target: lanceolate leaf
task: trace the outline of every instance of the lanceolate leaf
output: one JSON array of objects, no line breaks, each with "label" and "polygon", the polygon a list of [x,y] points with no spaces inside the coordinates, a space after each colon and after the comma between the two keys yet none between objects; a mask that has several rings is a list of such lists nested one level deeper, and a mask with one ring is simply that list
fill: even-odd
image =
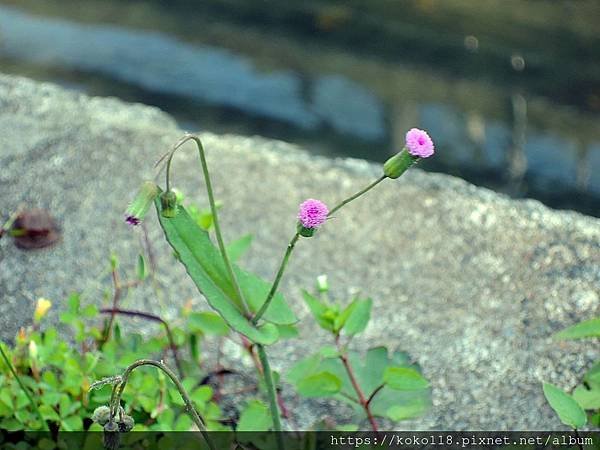
[{"label": "lanceolate leaf", "polygon": [[[273,323],[257,328],[244,316],[242,305],[228,276],[224,262],[219,251],[213,244],[207,232],[203,230],[192,220],[183,207],[179,206],[177,214],[174,218],[162,218],[160,200],[155,202],[160,223],[167,239],[199,290],[206,298],[211,307],[215,309],[232,328],[255,342],[265,344],[273,343],[278,337],[277,327],[272,324],[288,324],[295,323],[296,319],[280,292],[275,296],[267,313],[263,316],[265,320]],[[241,288],[252,310],[256,311],[262,304],[267,295],[270,286],[263,280],[234,266]]]},{"label": "lanceolate leaf", "polygon": [[559,339],[577,339],[591,337],[600,337],[600,318],[594,318],[596,319],[587,320],[572,326],[556,334],[555,337]]}]

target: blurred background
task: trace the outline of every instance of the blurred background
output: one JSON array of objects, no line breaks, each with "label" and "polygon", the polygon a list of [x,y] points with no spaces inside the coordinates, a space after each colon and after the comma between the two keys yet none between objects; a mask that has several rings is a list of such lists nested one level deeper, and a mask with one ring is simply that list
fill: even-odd
[{"label": "blurred background", "polygon": [[450,173],[515,197],[537,198],[553,208],[572,209],[600,217],[600,5],[598,0],[216,0],[0,0],[0,72],[49,81],[92,95],[111,96],[157,106],[173,115],[186,130],[260,135],[296,143],[319,155],[357,157],[380,162],[401,148],[406,130],[415,125],[429,130],[437,145],[437,156],[420,165],[423,169]]}]

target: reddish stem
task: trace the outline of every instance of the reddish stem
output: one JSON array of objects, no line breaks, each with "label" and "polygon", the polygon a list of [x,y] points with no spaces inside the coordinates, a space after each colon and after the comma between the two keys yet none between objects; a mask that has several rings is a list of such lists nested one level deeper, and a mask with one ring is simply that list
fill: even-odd
[{"label": "reddish stem", "polygon": [[336,335],[336,344],[340,353],[339,357],[343,364],[353,387],[358,397],[359,403],[363,408],[374,432],[378,432],[378,426],[370,408],[370,401],[376,392],[367,399],[357,381],[352,367],[345,352],[343,350],[339,341],[339,335]]}]

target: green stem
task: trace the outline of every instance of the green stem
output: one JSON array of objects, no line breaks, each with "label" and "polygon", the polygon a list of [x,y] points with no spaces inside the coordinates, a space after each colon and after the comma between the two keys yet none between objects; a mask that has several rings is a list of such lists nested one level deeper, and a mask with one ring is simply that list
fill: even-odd
[{"label": "green stem", "polygon": [[129,377],[135,368],[145,365],[150,365],[156,367],[164,372],[176,386],[185,404],[186,409],[193,421],[199,429],[211,450],[217,450],[210,439],[204,422],[194,407],[192,402],[187,392],[176,374],[164,364],[158,361],[142,359],[135,362],[128,366],[122,376],[122,380],[119,384],[116,392],[111,401],[111,417],[114,417],[120,404],[121,398]]},{"label": "green stem", "polygon": [[290,241],[288,245],[285,253],[279,268],[272,286],[269,292],[265,301],[261,307],[252,320],[252,324],[256,325],[260,319],[264,314],[268,308],[276,292],[286,267],[291,254],[300,236],[297,232]]},{"label": "green stem", "polygon": [[250,310],[241,290],[229,258],[226,251],[219,220],[210,177],[204,150],[200,138],[194,135],[185,135],[174,147],[168,156],[166,167],[166,188],[168,193],[171,187],[170,181],[171,163],[176,150],[188,141],[193,140],[196,144],[198,149],[207,192],[217,240],[219,249],[224,261],[230,279],[235,290],[236,294],[244,309],[247,316],[250,316]]},{"label": "green stem", "polygon": [[269,404],[273,423],[274,431],[276,432],[278,449],[280,450],[284,450],[284,447],[280,417],[280,413],[277,401],[276,389],[274,385],[272,373],[264,346],[257,343],[256,347],[263,370],[263,374],[269,398]]},{"label": "green stem", "polygon": [[383,175],[372,183],[366,187],[355,194],[349,197],[337,205],[329,212],[328,216],[332,216],[336,212],[344,206],[362,195],[377,185],[382,181],[387,178],[385,175]]},{"label": "green stem", "polygon": [[49,431],[48,425],[41,414],[36,403],[35,403],[28,390],[24,385],[22,381],[18,375],[14,367],[10,361],[3,348],[2,342],[0,340],[0,352],[2,356],[4,361],[13,375],[17,381],[20,387],[25,394],[32,406],[36,414],[39,418],[43,427],[47,431]]}]

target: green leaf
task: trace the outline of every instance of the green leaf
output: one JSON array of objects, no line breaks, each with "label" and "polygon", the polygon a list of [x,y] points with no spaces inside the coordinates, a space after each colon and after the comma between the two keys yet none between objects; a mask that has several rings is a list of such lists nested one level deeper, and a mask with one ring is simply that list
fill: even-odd
[{"label": "green leaf", "polygon": [[[251,341],[267,345],[276,341],[278,336],[277,328],[270,323],[258,329],[242,314],[243,309],[228,276],[222,257],[211,241],[207,233],[195,224],[183,207],[179,206],[177,214],[174,218],[162,217],[160,201],[156,200],[156,206],[160,222],[168,242],[178,254],[188,273],[198,288],[204,295],[209,303],[233,329],[248,337]],[[234,266],[240,286],[252,310],[256,311],[264,301],[271,286],[265,281]],[[277,324],[290,324],[296,322],[296,318],[286,303],[282,295],[276,294],[268,311],[263,317],[268,321]]]},{"label": "green leaf", "polygon": [[396,405],[389,408],[386,412],[386,416],[393,421],[399,421],[408,419],[420,416],[427,410],[427,406],[421,403],[411,403],[404,405]]},{"label": "green leaf", "polygon": [[579,385],[573,390],[572,396],[579,405],[585,410],[591,410],[600,409],[600,389],[595,389],[587,390],[584,385]]},{"label": "green leaf", "polygon": [[76,314],[79,312],[80,302],[80,298],[78,294],[74,293],[69,296],[68,303],[68,309],[70,313]]},{"label": "green leaf", "polygon": [[343,326],[343,331],[349,335],[355,335],[360,333],[365,330],[369,322],[372,305],[372,299],[367,299],[363,300],[355,299],[348,308],[350,312]]},{"label": "green leaf", "polygon": [[253,238],[252,234],[247,234],[226,245],[226,251],[231,261],[234,262],[238,261],[248,250],[250,248]]},{"label": "green leaf", "polygon": [[572,326],[556,334],[554,338],[561,339],[578,339],[590,337],[600,337],[600,318],[596,318],[594,319],[588,320]]},{"label": "green leaf", "polygon": [[549,403],[564,424],[576,429],[582,428],[587,423],[587,417],[583,409],[571,396],[552,384],[548,383],[543,383],[543,391],[546,398]]},{"label": "green leaf", "polygon": [[61,421],[61,428],[65,431],[83,431],[83,423],[82,418],[76,415],[71,416],[66,418]]},{"label": "green leaf", "polygon": [[387,367],[384,373],[384,381],[386,385],[395,390],[417,390],[429,388],[429,382],[418,372],[412,368],[400,367]]},{"label": "green leaf", "polygon": [[60,418],[56,411],[50,406],[44,404],[39,407],[39,410],[44,420],[49,420],[59,422]]},{"label": "green leaf", "polygon": [[237,427],[237,431],[268,431],[272,426],[272,420],[269,409],[267,405],[257,400],[250,400],[241,414]]},{"label": "green leaf", "polygon": [[226,322],[217,314],[210,312],[192,312],[188,318],[188,325],[191,332],[202,332],[202,333],[220,336],[224,336],[228,335],[230,330]]},{"label": "green leaf", "polygon": [[332,318],[327,316],[328,308],[318,299],[305,290],[303,290],[302,293],[303,297],[313,316],[321,327],[328,331],[334,331],[334,322],[330,319]]},{"label": "green leaf", "polygon": [[146,265],[144,257],[141,253],[138,256],[137,267],[137,271],[136,269],[138,279],[142,281],[146,279],[147,276]]},{"label": "green leaf", "polygon": [[296,387],[299,394],[308,397],[319,397],[330,396],[339,392],[342,386],[342,381],[334,373],[324,371],[322,372],[318,372],[300,380]]}]

